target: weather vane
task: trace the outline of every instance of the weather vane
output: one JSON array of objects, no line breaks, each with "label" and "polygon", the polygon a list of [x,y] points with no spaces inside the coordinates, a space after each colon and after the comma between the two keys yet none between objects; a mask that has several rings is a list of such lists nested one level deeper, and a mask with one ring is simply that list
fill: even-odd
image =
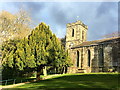
[{"label": "weather vane", "polygon": [[79,20],[79,16],[77,16],[76,18],[77,22]]}]

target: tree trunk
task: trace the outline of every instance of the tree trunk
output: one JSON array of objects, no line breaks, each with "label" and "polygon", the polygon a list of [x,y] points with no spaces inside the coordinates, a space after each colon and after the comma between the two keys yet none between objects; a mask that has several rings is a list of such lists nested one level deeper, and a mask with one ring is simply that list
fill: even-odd
[{"label": "tree trunk", "polygon": [[41,80],[40,76],[42,68],[38,68],[37,70],[36,79],[37,81]]},{"label": "tree trunk", "polygon": [[69,67],[65,66],[65,73],[67,73],[67,68]]}]

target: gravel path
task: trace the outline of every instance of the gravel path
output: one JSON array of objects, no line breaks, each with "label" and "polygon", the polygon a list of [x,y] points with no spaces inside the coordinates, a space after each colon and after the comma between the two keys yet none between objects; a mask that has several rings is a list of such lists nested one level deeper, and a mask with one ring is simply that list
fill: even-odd
[{"label": "gravel path", "polygon": [[24,82],[26,83],[21,83],[10,85],[4,86],[0,86],[0,90],[3,88],[11,88],[16,86],[23,85],[27,83],[31,83],[29,82]]}]

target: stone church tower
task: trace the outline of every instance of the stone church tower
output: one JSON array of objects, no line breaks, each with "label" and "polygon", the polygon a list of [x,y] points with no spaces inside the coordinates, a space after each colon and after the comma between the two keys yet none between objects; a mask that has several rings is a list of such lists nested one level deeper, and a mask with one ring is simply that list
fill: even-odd
[{"label": "stone church tower", "polygon": [[86,41],[87,37],[87,33],[88,27],[85,25],[80,21],[76,21],[75,23],[68,23],[67,25],[66,38],[66,49],[68,49],[73,46],[76,45],[77,45],[81,43]]},{"label": "stone church tower", "polygon": [[68,50],[69,55],[71,59],[71,61],[73,65],[70,68],[69,66],[67,72],[70,73],[83,73],[100,72],[106,72],[115,71],[120,72],[120,62],[119,60],[120,58],[118,54],[120,53],[119,50],[120,37],[115,37],[109,38],[98,40],[91,41],[87,41],[87,33],[88,27],[85,25],[80,21],[77,21],[73,23],[69,23],[67,24],[66,39],[66,50]]}]

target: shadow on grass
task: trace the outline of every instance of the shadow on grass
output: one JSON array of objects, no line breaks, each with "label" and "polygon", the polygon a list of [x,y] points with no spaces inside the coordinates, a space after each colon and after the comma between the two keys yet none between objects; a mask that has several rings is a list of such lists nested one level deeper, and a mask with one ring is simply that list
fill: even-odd
[{"label": "shadow on grass", "polygon": [[[2,81],[2,86],[11,85],[21,83],[28,82],[29,80],[29,82],[35,79],[36,78],[26,78],[28,79],[24,78],[18,78],[16,79],[12,79],[11,81],[7,81],[7,85],[5,80],[3,83]],[[14,80],[15,80],[15,81],[14,82]]]},{"label": "shadow on grass", "polygon": [[119,77],[118,74],[85,74],[81,75],[68,75],[57,77],[54,78],[41,81],[39,81],[32,83],[27,84],[20,86],[19,86],[16,88],[12,89],[12,90],[16,89],[19,90],[21,89],[17,89],[20,88],[22,89],[20,90],[24,90],[21,88],[23,88],[27,90],[28,89],[53,89],[51,90],[56,89],[65,89],[76,88],[74,89],[82,88],[79,90],[91,89],[91,90],[95,89],[93,90],[99,89],[99,90],[103,89],[101,90],[106,89],[104,90],[111,89],[116,89],[120,88],[120,86],[118,82],[119,81]]}]

